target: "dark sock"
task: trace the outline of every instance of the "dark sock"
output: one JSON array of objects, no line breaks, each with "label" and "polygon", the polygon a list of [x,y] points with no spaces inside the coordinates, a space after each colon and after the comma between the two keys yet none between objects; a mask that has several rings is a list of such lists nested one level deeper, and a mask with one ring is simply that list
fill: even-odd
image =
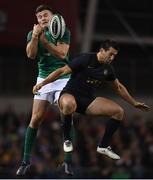
[{"label": "dark sock", "polygon": [[108,122],[107,122],[105,131],[104,135],[99,144],[99,147],[104,147],[104,148],[109,146],[110,144],[111,139],[116,130],[118,129],[121,123],[121,121],[111,118]]},{"label": "dark sock", "polygon": [[37,133],[37,129],[29,127],[28,127],[26,132],[25,139],[24,152],[23,161],[26,162],[30,162],[30,157],[33,145],[35,141]]},{"label": "dark sock", "polygon": [[62,122],[63,128],[63,135],[64,141],[67,140],[71,140],[70,131],[71,131],[72,121],[72,115],[63,115],[63,124]]}]

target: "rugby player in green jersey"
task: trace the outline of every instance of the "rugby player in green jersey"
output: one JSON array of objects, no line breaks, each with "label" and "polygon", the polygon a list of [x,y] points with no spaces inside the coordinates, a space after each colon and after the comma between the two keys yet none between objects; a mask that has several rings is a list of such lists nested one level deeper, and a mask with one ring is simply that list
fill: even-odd
[{"label": "rugby player in green jersey", "polygon": [[[70,31],[66,26],[65,32],[63,36],[57,39],[53,38],[48,29],[49,22],[53,15],[53,11],[49,6],[45,5],[41,5],[36,8],[35,13],[38,23],[33,25],[33,30],[28,33],[27,39],[27,43],[26,52],[29,59],[37,60],[38,64],[38,71],[37,83],[41,82],[52,72],[58,68],[65,66],[68,63],[69,59],[68,53],[69,55],[70,37]],[[54,82],[47,85],[39,91],[39,93],[34,96],[32,114],[31,120],[29,125],[26,131],[25,139],[24,150],[23,160],[19,168],[16,173],[17,175],[21,176],[25,175],[28,171],[30,167],[30,159],[32,148],[34,144],[36,138],[37,132],[39,126],[43,120],[43,116],[49,104],[55,104],[58,99],[60,93],[63,88],[66,84],[69,78],[70,74],[64,75],[59,79]],[[64,161],[62,165],[62,170],[67,174],[72,175],[73,173],[71,166],[71,152],[65,152]]]}]

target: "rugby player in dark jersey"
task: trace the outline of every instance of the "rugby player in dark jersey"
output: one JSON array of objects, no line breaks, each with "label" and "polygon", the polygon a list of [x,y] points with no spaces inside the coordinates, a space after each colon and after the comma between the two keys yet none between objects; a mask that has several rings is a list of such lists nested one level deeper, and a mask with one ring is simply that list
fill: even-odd
[{"label": "rugby player in dark jersey", "polygon": [[[89,53],[83,54],[74,59],[67,65],[63,67],[58,69],[49,75],[44,81],[39,84],[35,85],[33,89],[33,93],[36,93],[43,86],[59,78],[62,74],[72,73],[71,77],[67,84],[62,91],[60,95],[59,101],[59,107],[62,113],[67,124],[63,130],[64,132],[65,141],[68,141],[70,138],[71,117],[74,112],[95,116],[100,115],[104,115],[110,117],[110,118],[106,126],[106,129],[103,138],[101,139],[97,148],[97,152],[104,154],[108,156],[113,159],[121,159],[118,155],[111,150],[110,143],[111,139],[116,130],[119,128],[124,116],[124,110],[120,105],[113,101],[107,98],[103,97],[96,97],[95,92],[97,85],[103,86],[104,82],[110,85],[117,94],[134,107],[140,109],[144,111],[149,111],[150,107],[145,104],[134,99],[129,93],[123,84],[119,80],[116,76],[113,66],[111,64],[118,52],[118,49],[117,45],[114,41],[106,40],[102,44],[98,53]],[[73,145],[70,143],[64,147],[69,148]]]}]

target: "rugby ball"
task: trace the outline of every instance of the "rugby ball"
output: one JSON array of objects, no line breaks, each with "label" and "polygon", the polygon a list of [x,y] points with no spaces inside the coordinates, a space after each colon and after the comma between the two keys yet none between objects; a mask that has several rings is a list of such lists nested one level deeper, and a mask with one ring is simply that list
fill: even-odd
[{"label": "rugby ball", "polygon": [[49,23],[49,26],[48,26],[50,34],[54,37],[53,38],[57,39],[62,38],[65,32],[65,25],[66,27],[64,19],[60,14],[54,14],[51,19]]}]

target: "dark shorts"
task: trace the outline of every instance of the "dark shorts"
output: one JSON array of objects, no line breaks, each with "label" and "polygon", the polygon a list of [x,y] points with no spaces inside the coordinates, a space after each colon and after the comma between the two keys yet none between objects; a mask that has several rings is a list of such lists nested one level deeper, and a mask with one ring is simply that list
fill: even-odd
[{"label": "dark shorts", "polygon": [[62,90],[60,94],[59,99],[63,94],[67,93],[70,94],[74,96],[77,104],[77,107],[76,112],[83,114],[85,114],[85,112],[87,108],[92,101],[95,101],[93,100],[97,97],[93,96],[85,96],[80,94],[76,92],[74,92],[67,90]]}]

